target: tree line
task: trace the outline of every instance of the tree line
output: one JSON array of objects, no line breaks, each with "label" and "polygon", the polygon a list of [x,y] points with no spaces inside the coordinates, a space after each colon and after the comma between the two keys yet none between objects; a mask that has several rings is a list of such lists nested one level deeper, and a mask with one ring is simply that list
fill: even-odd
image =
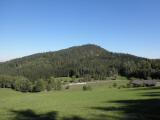
[{"label": "tree line", "polygon": [[[124,76],[128,78],[149,79],[160,79],[160,60],[158,59],[148,59],[127,54],[116,53],[110,52],[96,45],[85,45],[83,46],[73,47],[71,48],[58,51],[54,52],[41,53],[9,61],[4,63],[0,63],[0,75],[17,76],[23,76],[21,77],[15,78],[20,80],[18,81],[27,81],[26,79],[28,79],[34,86],[40,83],[37,81],[45,81],[49,79],[53,76],[56,78],[60,77],[83,78],[90,80],[90,79],[97,80],[103,80],[107,78],[108,77],[112,77],[117,75]],[[32,90],[36,89],[32,85]],[[27,85],[31,83],[27,82]]]},{"label": "tree line", "polygon": [[47,90],[45,91],[57,90],[61,90],[62,86],[62,84],[61,80],[57,79],[53,77],[50,78],[46,80],[41,79],[34,81],[35,82],[29,80],[28,78],[21,76],[14,76],[4,75],[0,75],[0,88],[9,88],[13,89],[17,91],[26,92],[39,92],[43,91]]}]

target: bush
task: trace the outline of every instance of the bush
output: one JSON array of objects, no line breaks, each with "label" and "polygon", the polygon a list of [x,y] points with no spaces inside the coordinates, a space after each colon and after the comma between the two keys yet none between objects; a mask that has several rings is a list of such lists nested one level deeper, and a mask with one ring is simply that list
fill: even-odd
[{"label": "bush", "polygon": [[121,86],[119,86],[118,89],[121,89]]},{"label": "bush", "polygon": [[69,89],[70,87],[68,84],[65,88],[65,89]]},{"label": "bush", "polygon": [[46,84],[43,79],[39,79],[41,80],[36,81],[34,88],[34,92],[40,92],[45,90],[46,88]]},{"label": "bush", "polygon": [[16,79],[15,78],[15,77],[7,75],[0,75],[0,88],[13,88],[14,83]]},{"label": "bush", "polygon": [[93,90],[92,89],[90,85],[89,85],[84,85],[83,87],[83,91]]},{"label": "bush", "polygon": [[120,85],[118,88],[118,89],[125,88],[127,87],[124,85]]},{"label": "bush", "polygon": [[61,80],[56,80],[55,78],[54,85],[54,90],[61,90],[62,89],[62,85]]},{"label": "bush", "polygon": [[113,83],[113,87],[117,87],[117,83]]},{"label": "bush", "polygon": [[27,78],[23,77],[17,77],[14,83],[13,88],[18,91],[25,92],[31,92],[33,88],[31,81],[30,82]]},{"label": "bush", "polygon": [[52,85],[50,84],[49,83],[46,87],[46,88],[47,91],[51,91],[52,89]]},{"label": "bush", "polygon": [[52,78],[48,79],[47,86],[47,90],[52,90],[50,89],[57,90],[61,90],[62,88],[62,82],[63,80],[59,78],[50,77]]}]

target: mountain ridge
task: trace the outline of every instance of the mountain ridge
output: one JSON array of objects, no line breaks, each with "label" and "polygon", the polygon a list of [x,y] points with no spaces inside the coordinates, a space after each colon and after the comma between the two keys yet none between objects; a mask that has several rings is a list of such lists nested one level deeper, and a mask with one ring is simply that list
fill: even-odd
[{"label": "mountain ridge", "polygon": [[[93,44],[85,44],[87,45],[76,46],[52,52],[39,53],[12,60],[6,62],[0,63],[0,74],[16,75],[20,76],[24,76],[30,79],[32,79],[47,78],[52,76],[59,77],[74,76],[79,77],[83,77],[87,75],[89,75],[93,78],[97,79],[99,76],[99,80],[100,78],[104,78],[108,76],[118,75],[122,75],[128,77],[140,77],[145,78],[149,77],[151,72],[149,71],[159,72],[160,68],[160,60],[149,59],[128,54],[120,53],[115,53],[108,51],[101,47],[97,45]],[[143,75],[143,74],[147,74],[148,75]],[[156,74],[158,73],[153,73]],[[154,76],[156,75],[151,75]]]},{"label": "mountain ridge", "polygon": [[85,45],[74,46],[63,49],[52,51],[44,52],[36,53],[29,55],[24,56],[15,58],[9,60],[3,61],[0,62],[0,65],[2,63],[9,62],[15,60],[24,58],[36,55],[39,55],[49,53],[53,53],[62,51],[74,48],[83,47],[89,46],[92,47],[99,47],[99,48],[111,53],[118,54],[130,55],[133,56],[146,59],[155,60],[160,60],[160,58],[149,58],[135,55],[129,53],[115,52],[109,51],[104,48],[100,47],[99,45],[93,44],[83,44]]}]

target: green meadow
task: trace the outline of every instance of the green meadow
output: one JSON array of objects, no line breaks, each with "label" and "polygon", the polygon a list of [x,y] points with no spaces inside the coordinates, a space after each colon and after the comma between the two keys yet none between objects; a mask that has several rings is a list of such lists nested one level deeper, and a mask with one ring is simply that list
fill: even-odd
[{"label": "green meadow", "polygon": [[[118,86],[114,88],[112,85],[115,82],[97,82],[95,85],[94,83],[90,84],[92,90],[87,91],[83,91],[81,86],[72,86],[66,90],[45,92],[35,93],[23,93],[11,90],[12,89],[0,89],[0,120],[160,120],[160,89],[155,87],[153,88],[118,88]],[[126,84],[125,80],[121,81],[116,81],[117,84],[121,83]]]}]

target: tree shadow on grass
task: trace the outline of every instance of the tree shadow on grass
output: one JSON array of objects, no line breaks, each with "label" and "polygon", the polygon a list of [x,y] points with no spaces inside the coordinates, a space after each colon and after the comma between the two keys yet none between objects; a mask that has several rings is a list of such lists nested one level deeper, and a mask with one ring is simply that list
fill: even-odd
[{"label": "tree shadow on grass", "polygon": [[155,97],[159,97],[160,96],[160,92],[150,92],[142,94],[142,96],[146,96]]},{"label": "tree shadow on grass", "polygon": [[[55,111],[46,113],[44,114],[38,114],[36,113],[32,110],[23,110],[15,111],[17,110],[13,110],[10,112],[14,113],[15,116],[12,120],[60,120],[58,119],[58,112]],[[78,116],[71,116],[69,117],[64,117],[60,119],[61,120],[85,120],[85,119]]]},{"label": "tree shadow on grass", "polygon": [[[153,90],[151,89],[155,90],[153,89],[157,90],[155,89],[160,89],[160,87],[136,87],[134,88],[129,89],[132,90]],[[127,88],[127,90],[128,90],[128,89]]]},{"label": "tree shadow on grass", "polygon": [[13,110],[11,112],[15,114],[15,116],[13,120],[56,120],[57,116],[57,112],[53,111],[54,112],[49,112],[45,114],[38,114],[31,110],[23,110],[19,111]]},{"label": "tree shadow on grass", "polygon": [[114,115],[107,115],[103,113],[98,115],[92,115],[94,116],[90,117],[91,118],[87,120],[119,120],[121,118]]},{"label": "tree shadow on grass", "polygon": [[[141,99],[131,100],[127,100],[111,101],[110,103],[117,103],[121,106],[114,107],[116,106],[106,107],[95,107],[91,108],[94,109],[99,110],[105,112],[119,112],[123,113],[123,118],[118,118],[118,120],[160,120],[160,94],[157,92],[147,92],[142,95],[143,96],[150,96],[150,99]],[[152,98],[155,97],[157,98]]]},{"label": "tree shadow on grass", "polygon": [[110,103],[118,103],[123,106],[119,107],[96,107],[92,108],[95,109],[108,112],[108,111],[112,111],[112,112],[116,111],[120,111],[120,112],[124,113],[124,118],[121,119],[137,120],[160,120],[160,99],[149,99],[147,100],[127,100],[113,101]]},{"label": "tree shadow on grass", "polygon": [[[98,107],[100,106],[90,108],[92,109],[101,111],[103,112],[97,115],[96,114],[91,116],[91,118],[86,119],[79,116],[67,116],[60,119],[58,119],[58,112],[54,111],[43,114],[38,114],[31,110],[23,110],[17,111],[13,110],[10,112],[14,113],[15,117],[11,120],[160,120],[160,93],[156,91],[157,92],[149,92],[147,89],[147,92],[138,95],[143,96],[150,97],[150,99],[143,98],[134,100],[122,100],[106,102],[107,104],[111,103],[115,103],[120,105],[118,106],[113,106],[109,107],[104,105],[104,107]],[[106,114],[108,112],[112,112],[110,113],[114,114],[114,112],[118,112],[122,113],[122,116],[118,116]]]},{"label": "tree shadow on grass", "polygon": [[78,116],[73,116],[71,117],[63,117],[62,120],[87,120],[83,118]]}]

